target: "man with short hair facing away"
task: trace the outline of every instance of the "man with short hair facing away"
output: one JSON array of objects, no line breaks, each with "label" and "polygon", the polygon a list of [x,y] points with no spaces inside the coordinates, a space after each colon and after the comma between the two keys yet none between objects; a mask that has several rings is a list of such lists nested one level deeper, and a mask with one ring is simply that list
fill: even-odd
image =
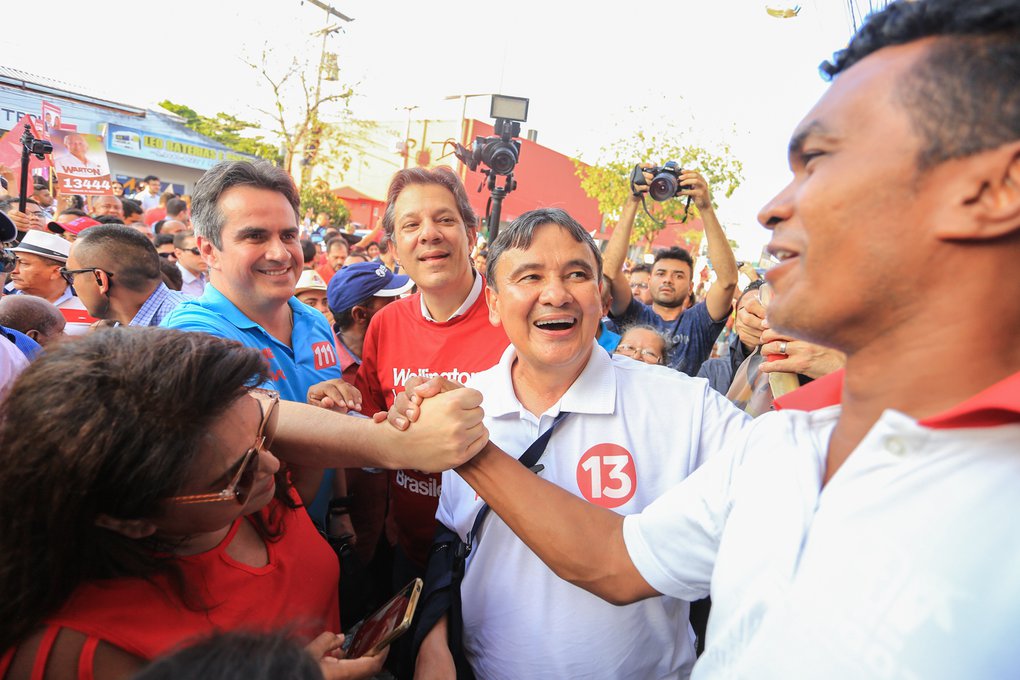
[{"label": "man with short hair facing away", "polygon": [[[600,253],[586,229],[561,209],[541,209],[525,213],[507,227],[489,247],[487,298],[491,323],[504,328],[512,343],[494,368],[474,375],[469,385],[481,392],[490,442],[516,458],[559,420],[538,463],[544,467],[539,475],[576,497],[623,515],[638,512],[691,473],[745,425],[747,418],[703,381],[608,354],[593,340],[602,316]],[[464,651],[477,678],[687,678],[695,659],[693,635],[687,628],[688,602],[661,596],[618,608],[559,579],[496,515],[489,515],[478,530],[461,588]],[[437,519],[467,542],[483,502],[453,471],[444,473]],[[445,677],[453,677],[444,622],[439,623],[422,646],[418,669],[445,661]],[[671,447],[663,447],[662,428],[669,423]]]},{"label": "man with short hair facing away", "polygon": [[180,198],[175,197],[169,199],[166,203],[166,212],[165,219],[169,221],[174,221],[183,223],[186,227],[190,227],[190,219],[187,202]]},{"label": "man with short hair facing away", "polygon": [[93,316],[128,326],[157,326],[185,297],[167,287],[162,278],[159,257],[150,241],[133,229],[122,225],[101,225],[85,231],[73,244],[64,275],[74,283],[79,295]]},{"label": "man with short hair facing away", "polygon": [[[780,262],[765,275],[775,294],[768,310],[769,327],[846,352],[847,368],[779,399],[799,408],[762,414],[691,477],[635,516],[621,517],[565,494],[491,448],[456,469],[558,575],[619,605],[662,594],[690,600],[711,593],[713,603],[705,650],[695,666],[696,679],[1007,678],[1020,669],[1020,590],[1017,585],[1020,466],[1020,297],[1002,294],[1020,259],[1020,92],[1009,64],[1020,63],[1020,0],[898,0],[868,18],[847,46],[821,67],[833,82],[793,132],[787,153],[793,177],[757,216],[772,237],[767,249]],[[933,263],[968,262],[967,276],[929,276]],[[921,338],[917,320],[940,318],[952,309],[952,320],[926,324]]]},{"label": "man with short hair facing away", "polygon": [[194,233],[190,231],[184,231],[173,234],[174,253],[177,267],[180,271],[182,280],[181,292],[196,297],[201,296],[206,286],[208,266],[202,257]]},{"label": "man with short hair facing away", "polygon": [[31,295],[7,295],[0,298],[0,326],[19,331],[44,347],[64,336],[66,320],[55,305],[45,299]]},{"label": "man with short hair facing away", "polygon": [[67,262],[71,244],[63,238],[49,232],[33,230],[27,233],[18,245],[10,249],[17,255],[17,263],[10,275],[9,293],[38,296],[54,304],[67,321],[66,330],[67,335],[84,335],[96,319],[90,316],[83,301],[78,298],[71,284],[61,273],[61,269]]},{"label": "man with short hair facing away", "polygon": [[[693,290],[693,260],[687,250],[677,247],[656,253],[649,280],[650,305],[643,304],[633,296],[630,285],[622,269],[635,217],[642,200],[640,194],[629,196],[606,250],[607,275],[613,280],[613,302],[611,317],[620,327],[639,322],[652,325],[666,332],[672,346],[667,361],[668,366],[693,376],[697,374],[702,362],[709,357],[715,341],[724,326],[732,307],[732,298],[738,282],[738,273],[733,252],[715,213],[708,184],[699,172],[685,169],[679,176],[680,191],[675,201],[690,195],[703,221],[708,250],[717,278],[703,302],[686,309]],[[648,191],[645,186],[638,189],[643,192]]]},{"label": "man with short hair facing away", "polygon": [[142,181],[143,188],[132,197],[135,200],[140,202],[143,211],[147,211],[157,207],[160,203],[160,191],[161,183],[159,178],[154,175],[148,175]]},{"label": "man with short hair facing away", "polygon": [[[356,383],[367,414],[389,409],[407,377],[442,375],[462,384],[474,373],[493,366],[509,342],[501,327],[490,325],[483,291],[483,277],[475,272],[469,257],[478,221],[460,179],[446,168],[398,170],[389,186],[383,225],[404,271],[417,286],[419,293],[400,299],[377,312],[368,327]],[[413,576],[423,573],[435,526],[434,516],[441,484],[440,476],[412,470],[390,472],[391,512],[396,531],[395,583],[402,585]]]},{"label": "man with short hair facing away", "polygon": [[112,216],[118,218],[120,223],[124,223],[124,217],[123,206],[120,198],[112,195],[96,196],[92,204],[92,216],[97,219],[103,216]]},{"label": "man with short hair facing away", "polygon": [[167,219],[167,206],[168,202],[176,197],[173,191],[167,190],[158,196],[158,204],[151,208],[146,209],[143,215],[143,220],[147,225],[152,226],[158,221]]}]

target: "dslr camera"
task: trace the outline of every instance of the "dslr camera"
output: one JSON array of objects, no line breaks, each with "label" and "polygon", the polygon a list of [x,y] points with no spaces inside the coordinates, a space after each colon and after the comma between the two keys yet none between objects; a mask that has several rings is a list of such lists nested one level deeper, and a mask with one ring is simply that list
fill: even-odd
[{"label": "dslr camera", "polygon": [[[683,170],[676,161],[668,161],[662,166],[652,166],[648,167],[637,164],[632,172],[631,179],[632,194],[638,195],[637,187],[648,185],[648,193],[654,201],[661,202],[677,196],[679,192],[687,188],[679,184],[679,177]],[[648,183],[643,173],[653,174],[653,179]]]},{"label": "dslr camera", "polygon": [[490,116],[496,119],[494,126],[495,135],[489,137],[477,136],[470,150],[458,143],[455,147],[455,154],[458,159],[474,172],[480,164],[487,166],[494,175],[510,176],[519,160],[521,144],[516,138],[520,135],[521,122],[526,122],[529,100],[525,98],[513,97],[493,94],[490,109]]}]

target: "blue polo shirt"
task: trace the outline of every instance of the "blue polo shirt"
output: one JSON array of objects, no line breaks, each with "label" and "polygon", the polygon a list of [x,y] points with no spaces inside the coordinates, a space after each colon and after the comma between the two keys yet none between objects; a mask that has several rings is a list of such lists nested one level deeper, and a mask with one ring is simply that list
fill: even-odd
[{"label": "blue polo shirt", "polygon": [[341,371],[337,357],[333,334],[325,317],[293,296],[288,302],[293,314],[294,325],[291,337],[291,348],[282,343],[249,318],[210,283],[201,297],[180,302],[159,324],[164,327],[208,333],[223,338],[235,340],[248,347],[258,349],[267,361],[272,380],[263,386],[278,391],[282,399],[305,403],[308,387],[326,379],[341,378]]},{"label": "blue polo shirt", "polygon": [[726,317],[719,321],[712,320],[704,302],[697,303],[682,313],[678,319],[671,321],[665,321],[649,306],[645,305],[633,297],[631,302],[623,314],[611,317],[623,328],[635,324],[647,324],[663,332],[672,341],[672,347],[667,356],[667,365],[690,376],[696,376],[702,364],[710,355],[715,342],[725,325]]}]

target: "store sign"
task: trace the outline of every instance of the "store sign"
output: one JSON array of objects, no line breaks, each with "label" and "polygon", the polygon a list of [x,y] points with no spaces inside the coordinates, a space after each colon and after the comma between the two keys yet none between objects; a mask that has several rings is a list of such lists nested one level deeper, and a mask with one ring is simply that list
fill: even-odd
[{"label": "store sign", "polygon": [[229,160],[255,160],[255,157],[242,153],[216,148],[192,141],[151,133],[110,123],[106,131],[106,147],[109,152],[193,168],[208,169],[219,162]]}]

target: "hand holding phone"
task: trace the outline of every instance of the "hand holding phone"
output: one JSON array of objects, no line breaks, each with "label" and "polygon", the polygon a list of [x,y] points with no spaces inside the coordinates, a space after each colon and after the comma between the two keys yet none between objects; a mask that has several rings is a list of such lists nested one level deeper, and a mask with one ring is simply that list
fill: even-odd
[{"label": "hand holding phone", "polygon": [[346,658],[353,659],[365,656],[375,656],[410,627],[423,584],[422,579],[416,578],[374,613],[353,626],[347,634],[342,647],[346,653]]}]

